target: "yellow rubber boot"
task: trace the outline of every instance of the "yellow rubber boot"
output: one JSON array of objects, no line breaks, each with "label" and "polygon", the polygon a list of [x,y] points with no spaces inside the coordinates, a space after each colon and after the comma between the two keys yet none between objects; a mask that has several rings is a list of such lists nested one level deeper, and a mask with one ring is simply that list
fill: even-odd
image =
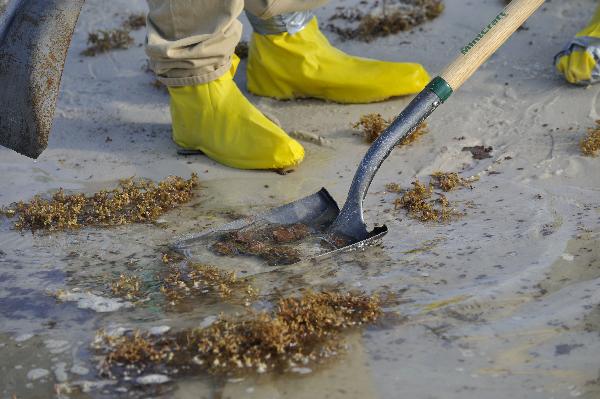
[{"label": "yellow rubber boot", "polygon": [[215,161],[234,168],[245,169],[279,169],[291,167],[300,163],[304,157],[304,149],[299,143],[288,136],[285,132],[266,117],[246,99],[232,79],[239,60],[236,59],[230,71],[217,80],[201,85],[168,88],[171,98],[171,107],[173,138],[176,144],[185,149],[201,151]]},{"label": "yellow rubber boot", "polygon": [[250,46],[247,70],[248,90],[254,94],[281,99],[290,99],[308,97],[322,99],[342,103],[365,103],[381,101],[391,97],[412,94],[421,91],[430,80],[428,73],[420,64],[386,62],[350,56],[333,47],[319,29],[317,19],[313,18],[302,30],[294,34],[284,33],[269,35],[253,34]]},{"label": "yellow rubber boot", "polygon": [[567,81],[573,84],[580,84],[585,85],[595,83],[600,79],[600,6],[599,6],[589,24],[581,31],[574,38],[555,58],[555,65],[559,73],[563,75]]}]

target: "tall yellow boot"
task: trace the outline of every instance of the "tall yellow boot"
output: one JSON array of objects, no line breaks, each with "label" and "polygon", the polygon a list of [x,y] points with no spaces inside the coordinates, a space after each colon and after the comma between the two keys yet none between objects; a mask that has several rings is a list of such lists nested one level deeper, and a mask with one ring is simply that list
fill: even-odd
[{"label": "tall yellow boot", "polygon": [[381,101],[391,97],[412,94],[421,91],[430,80],[428,73],[420,64],[386,62],[351,56],[333,47],[319,29],[316,17],[311,16],[306,25],[294,33],[285,32],[273,34],[254,33],[251,40],[247,71],[249,91],[255,94],[280,99],[290,99],[306,97],[317,98],[342,103],[365,103]]},{"label": "tall yellow boot", "polygon": [[594,16],[586,27],[576,35],[574,39],[559,53],[555,56],[555,64],[557,69],[566,79],[569,83],[586,85],[598,82],[600,78],[600,69],[599,65],[600,55],[600,6],[598,6]]},{"label": "tall yellow boot", "polygon": [[280,128],[267,118],[246,99],[232,79],[239,59],[235,59],[234,66],[222,77],[209,83],[182,87],[169,87],[173,132],[173,139],[181,148],[201,151],[214,160],[228,166],[241,169],[279,169],[294,166],[301,162],[304,156],[304,149],[299,143],[291,138]]}]

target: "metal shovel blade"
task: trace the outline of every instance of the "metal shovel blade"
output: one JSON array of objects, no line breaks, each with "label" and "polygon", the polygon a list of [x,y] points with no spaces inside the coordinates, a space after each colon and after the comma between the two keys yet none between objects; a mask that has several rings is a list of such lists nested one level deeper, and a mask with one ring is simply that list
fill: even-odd
[{"label": "metal shovel blade", "polygon": [[[291,226],[300,224],[308,227],[312,233],[310,242],[294,243],[296,248],[301,248],[298,253],[303,255],[283,264],[291,264],[310,259],[323,258],[339,252],[346,251],[368,245],[386,234],[388,229],[384,226],[375,228],[372,232],[365,232],[364,236],[344,242],[344,246],[338,247],[327,240],[327,232],[340,213],[340,207],[324,187],[319,192],[288,204],[273,209],[261,214],[237,220],[203,232],[184,235],[177,240],[171,247],[191,259],[196,259],[204,261],[219,261],[214,256],[210,248],[224,236],[233,232],[256,232],[267,227],[271,229],[281,226]],[[275,266],[281,263],[270,263]],[[220,265],[225,260],[221,258]]]},{"label": "metal shovel blade", "polygon": [[66,57],[74,29],[84,2],[83,0],[0,0],[0,144],[29,157],[36,158],[46,149],[52,125],[58,92]]},{"label": "metal shovel blade", "polygon": [[[219,261],[211,257],[217,252],[224,256],[235,256],[241,243],[246,254],[258,253],[272,265],[289,265],[308,258],[318,259],[340,252],[367,246],[385,235],[388,230],[386,226],[378,227],[369,232],[364,221],[363,208],[364,199],[377,171],[396,145],[411,134],[441,103],[440,97],[435,93],[430,85],[420,92],[371,146],[358,166],[342,211],[324,187],[317,193],[262,214],[239,220],[205,232],[183,236],[172,247],[191,259],[197,259],[204,262]],[[274,229],[299,224],[309,229],[316,240],[293,244],[299,248],[291,248],[288,257],[286,252],[279,258],[278,248],[273,249],[277,256],[269,258],[270,247],[265,245],[265,241],[272,240]],[[261,265],[255,265],[258,273]],[[261,236],[263,231],[271,232]],[[222,247],[215,247],[215,242]]]}]

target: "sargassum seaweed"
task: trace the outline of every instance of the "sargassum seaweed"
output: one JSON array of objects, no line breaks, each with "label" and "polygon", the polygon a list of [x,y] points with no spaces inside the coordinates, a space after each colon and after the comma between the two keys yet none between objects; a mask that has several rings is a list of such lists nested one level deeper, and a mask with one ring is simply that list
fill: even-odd
[{"label": "sargassum seaweed", "polygon": [[89,33],[87,42],[89,46],[80,54],[85,56],[92,57],[100,53],[105,53],[117,49],[128,49],[134,41],[134,39],[130,34],[130,29],[113,29],[111,30],[100,30],[96,32]]},{"label": "sargassum seaweed", "polygon": [[580,141],[580,148],[583,155],[596,157],[600,152],[600,120],[596,121],[597,126],[594,128],[589,128],[587,136]]},{"label": "sargassum seaweed", "polygon": [[[379,114],[372,113],[361,116],[360,120],[352,126],[353,128],[361,131],[366,142],[370,144],[378,138],[392,122],[392,120],[385,119]],[[427,123],[424,122],[416,128],[411,134],[403,139],[397,146],[402,146],[412,144],[422,136],[429,132]]]},{"label": "sargassum seaweed", "polygon": [[132,223],[143,223],[152,222],[168,211],[190,201],[194,196],[194,188],[198,186],[198,178],[196,174],[192,174],[191,178],[187,180],[180,177],[171,176],[157,184],[148,180],[137,180],[131,179],[121,180],[118,187],[112,190],[103,190],[91,195],[86,195],[82,193],[66,194],[61,188],[48,200],[38,195],[28,202],[19,202],[2,212],[9,217],[17,217],[13,227],[18,230],[29,230],[33,232],[40,230],[48,231],[77,229],[86,226],[114,226]]},{"label": "sargassum seaweed", "polygon": [[126,274],[121,274],[118,279],[114,280],[110,285],[110,288],[113,295],[120,297],[127,300],[136,300],[140,298],[143,294],[142,289],[142,280],[138,276]]},{"label": "sargassum seaweed", "polygon": [[266,260],[269,265],[286,265],[295,263],[302,259],[300,251],[292,246],[285,244],[292,244],[303,240],[311,235],[311,229],[306,225],[298,223],[290,225],[276,225],[264,228],[248,228],[227,233],[211,246],[212,251],[219,256],[226,256],[230,257],[241,256],[256,256]]},{"label": "sargassum seaweed", "polygon": [[446,192],[452,191],[458,188],[468,188],[472,189],[471,183],[476,181],[479,179],[475,177],[468,178],[464,178],[459,175],[455,172],[447,172],[437,171],[431,174],[430,184],[434,187],[442,190]]},{"label": "sargassum seaweed", "polygon": [[440,193],[438,199],[432,199],[434,193],[431,186],[426,186],[417,180],[412,183],[413,188],[403,192],[400,198],[396,199],[394,203],[396,209],[406,209],[410,216],[424,222],[434,221],[437,222],[447,222],[454,214],[454,213],[447,198]]},{"label": "sargassum seaweed", "polygon": [[443,223],[462,216],[454,207],[445,195],[441,193],[435,193],[433,189],[436,188],[446,192],[462,187],[471,188],[473,187],[469,184],[479,179],[474,177],[466,179],[461,177],[456,172],[443,172],[439,171],[432,174],[428,185],[421,183],[418,179],[412,182],[412,188],[404,190],[397,183],[390,183],[386,185],[386,191],[400,195],[400,197],[394,200],[395,209],[405,209],[411,217],[424,222],[434,222]]},{"label": "sargassum seaweed", "polygon": [[296,366],[319,362],[336,355],[343,349],[341,332],[350,328],[375,322],[382,314],[379,298],[360,294],[326,292],[308,292],[299,298],[293,297],[280,299],[275,310],[270,313],[249,313],[245,315],[232,317],[221,316],[211,325],[205,328],[185,330],[156,337],[146,333],[136,332],[118,337],[111,337],[101,331],[92,346],[104,356],[100,368],[104,376],[112,376],[116,374],[132,377],[131,373],[141,373],[158,369],[192,373],[200,371],[207,371],[214,374],[236,375],[250,372],[285,371]]},{"label": "sargassum seaweed", "polygon": [[258,295],[258,290],[251,285],[249,278],[238,278],[235,273],[223,271],[213,266],[199,264],[188,262],[182,267],[170,263],[166,276],[161,277],[162,283],[160,290],[170,305],[175,305],[181,302],[187,298],[217,294],[221,298],[240,299],[247,307]]},{"label": "sargassum seaweed", "polygon": [[[383,37],[403,31],[408,31],[430,20],[437,18],[444,10],[444,3],[440,0],[422,0],[400,1],[396,5],[392,6],[385,0],[381,2],[381,11],[378,13],[366,14],[357,7],[351,8],[340,8],[337,13],[330,17],[330,22],[327,26],[328,30],[336,33],[344,40],[354,39],[369,42],[379,37]],[[359,23],[353,27],[341,27],[333,23],[334,20],[344,20],[350,23]]]}]

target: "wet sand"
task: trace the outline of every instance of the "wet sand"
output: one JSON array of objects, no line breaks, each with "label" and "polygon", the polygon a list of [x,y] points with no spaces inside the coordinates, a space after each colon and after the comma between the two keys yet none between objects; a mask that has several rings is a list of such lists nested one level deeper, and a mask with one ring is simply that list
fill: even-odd
[{"label": "wet sand", "polygon": [[[270,172],[237,171],[219,165],[201,156],[178,156],[170,138],[168,96],[151,85],[153,77],[143,71],[146,59],[141,46],[91,58],[81,56],[89,30],[116,28],[130,12],[145,10],[145,1],[92,1],[86,3],[67,62],[50,147],[36,162],[0,148],[0,206],[59,188],[89,192],[116,185],[116,180],[134,175],[159,180],[173,174],[186,178],[196,171],[201,181],[198,199],[151,224],[34,235],[12,231],[9,221],[0,222],[0,397],[46,398],[54,395],[55,384],[68,384],[76,388],[68,397],[266,397],[279,398],[328,397],[499,398],[597,398],[600,394],[600,253],[600,159],[580,156],[578,141],[600,116],[600,85],[586,88],[566,86],[551,68],[552,57],[585,22],[597,3],[590,0],[548,3],[471,80],[429,119],[430,132],[414,144],[395,150],[377,175],[365,203],[367,222],[387,225],[391,231],[378,246],[321,262],[274,268],[250,262],[216,264],[252,276],[262,295],[260,306],[268,306],[275,291],[291,296],[301,289],[337,288],[394,293],[398,301],[386,305],[386,321],[347,336],[348,352],[330,363],[289,374],[262,375],[241,380],[198,375],[155,387],[100,379],[90,344],[97,329],[144,329],[166,325],[176,329],[198,326],[222,312],[243,311],[243,307],[211,295],[172,309],[163,305],[154,277],[165,268],[160,255],[177,235],[200,230],[292,201],[326,187],[342,204],[356,166],[367,148],[351,127],[363,114],[375,112],[391,118],[410,101],[405,97],[377,104],[343,106],[311,100],[281,102],[248,95],[260,108],[275,116],[287,131],[303,131],[329,140],[327,147],[305,142],[308,157],[293,173],[283,176]],[[412,33],[402,33],[368,43],[342,41],[327,33],[342,50],[368,57],[421,62],[435,75],[498,9],[499,1],[448,0],[443,16]],[[457,171],[464,177],[479,176],[473,190],[463,189],[448,194],[449,199],[467,208],[465,217],[447,224],[423,224],[394,209],[395,195],[385,192],[385,184],[396,182],[406,189],[415,178],[425,179],[436,170]],[[122,273],[138,274],[155,292],[145,304],[104,313],[76,301],[58,301],[47,293],[63,289],[83,293],[89,298],[110,297],[109,283]],[[476,160],[461,148],[476,145],[493,146],[492,158]],[[322,23],[342,2],[334,1],[317,12]],[[243,61],[235,80],[245,85]],[[134,33],[137,45],[143,43],[143,30]]]}]

